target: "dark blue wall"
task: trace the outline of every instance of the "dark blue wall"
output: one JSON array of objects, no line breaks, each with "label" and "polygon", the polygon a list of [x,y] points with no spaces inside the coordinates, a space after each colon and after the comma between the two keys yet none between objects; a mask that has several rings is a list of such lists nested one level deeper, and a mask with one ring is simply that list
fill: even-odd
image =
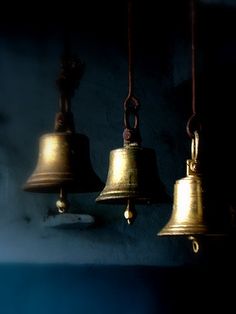
[{"label": "dark blue wall", "polygon": [[[30,194],[22,191],[22,186],[35,167],[38,151],[38,142],[40,135],[53,131],[55,113],[58,109],[58,93],[55,82],[59,71],[59,62],[63,47],[63,31],[66,24],[70,32],[72,49],[85,64],[85,72],[72,103],[77,132],[86,134],[90,140],[90,153],[93,167],[102,180],[106,180],[109,153],[111,149],[122,147],[122,120],[123,102],[127,94],[127,59],[126,8],[125,2],[109,3],[105,1],[94,5],[93,11],[87,3],[81,5],[80,13],[74,13],[60,10],[54,16],[22,14],[23,18],[1,22],[0,77],[1,113],[1,137],[0,190],[1,200],[0,257],[2,261],[25,261],[122,264],[180,265],[194,261],[188,241],[157,238],[157,233],[167,221],[171,211],[171,203],[137,206],[138,216],[133,226],[127,226],[123,218],[123,206],[94,204],[98,193],[71,195],[73,210],[94,215],[99,223],[92,228],[82,231],[54,230],[43,227],[43,221],[49,209],[53,209],[57,195]],[[134,25],[135,91],[141,103],[140,117],[143,146],[153,148],[156,152],[159,174],[168,194],[172,197],[174,180],[185,176],[185,160],[190,157],[190,141],[186,133],[186,124],[191,112],[191,41],[189,7],[187,0],[177,4],[173,1],[158,4],[156,9],[151,1],[145,7],[141,1],[136,3]],[[235,173],[233,165],[234,122],[233,105],[235,101],[234,84],[235,63],[234,8],[226,5],[200,3],[197,7],[197,109],[202,115],[203,133],[202,138],[203,164],[208,182],[210,212],[216,222],[225,225],[229,219],[229,214],[235,203],[233,178]]]},{"label": "dark blue wall", "polygon": [[[123,117],[123,103],[127,93],[127,62],[126,7],[125,1],[99,1],[92,4],[85,1],[76,11],[72,5],[55,9],[54,13],[36,4],[27,14],[22,6],[16,18],[0,20],[0,264],[0,291],[3,314],[18,313],[31,313],[36,305],[37,313],[77,313],[78,308],[84,313],[92,314],[101,313],[138,313],[165,313],[182,307],[184,301],[178,302],[182,291],[177,287],[184,277],[181,287],[188,296],[192,296],[185,285],[191,285],[191,276],[204,286],[203,298],[220,277],[219,290],[213,289],[220,296],[224,282],[222,269],[233,269],[235,245],[234,235],[219,237],[208,237],[203,240],[201,254],[195,255],[188,240],[180,238],[161,238],[156,235],[168,220],[172,207],[170,203],[137,206],[137,219],[131,227],[123,219],[123,207],[119,205],[102,205],[94,203],[98,193],[70,195],[73,211],[94,215],[97,223],[85,230],[64,230],[45,227],[44,220],[49,210],[53,210],[57,195],[27,193],[22,191],[22,186],[35,167],[38,151],[38,140],[41,135],[53,131],[55,113],[58,109],[58,93],[55,82],[59,71],[59,62],[63,47],[63,30],[66,24],[70,32],[72,49],[85,64],[85,72],[72,103],[77,132],[86,134],[90,141],[90,155],[93,167],[102,180],[106,180],[110,150],[122,147]],[[191,63],[189,6],[187,1],[165,1],[161,3],[153,1],[137,1],[135,11],[135,90],[141,104],[140,117],[143,146],[153,148],[156,152],[159,176],[168,194],[172,198],[174,181],[185,176],[185,160],[190,157],[190,141],[186,133],[186,124],[191,112]],[[235,22],[236,10],[234,1],[199,1],[197,13],[197,107],[202,117],[202,149],[203,167],[208,189],[209,215],[217,227],[236,226],[235,213],[235,169],[234,164],[235,120],[233,112],[236,101],[235,90],[236,49]],[[120,305],[114,290],[118,279]],[[134,265],[146,266],[149,272],[146,278],[146,267],[130,270]],[[95,303],[90,303],[88,297],[90,288]],[[128,287],[135,302],[129,303]],[[112,268],[111,265],[123,265],[131,268]],[[206,280],[205,275],[213,266],[214,270]],[[191,268],[191,272],[181,270],[196,265],[201,268]],[[57,300],[61,300],[61,306],[54,310]],[[107,311],[105,297],[107,292],[109,301]],[[63,308],[72,303],[70,312]],[[85,297],[76,299],[77,292]],[[215,300],[212,292],[209,304]],[[227,271],[226,278],[230,277],[232,271]],[[65,295],[65,301],[61,297],[60,292]],[[56,264],[70,264],[64,267]],[[162,284],[168,288],[162,291]]]},{"label": "dark blue wall", "polygon": [[1,281],[6,283],[0,285],[0,313],[9,314],[17,313],[22,314],[47,314],[51,313],[64,314],[106,314],[110,313],[117,314],[122,313],[126,314],[135,313],[139,314],[204,313],[232,313],[234,309],[234,291],[230,287],[234,282],[235,278],[230,271],[212,267],[211,270],[197,267],[193,268],[164,268],[133,266],[86,266],[19,264],[1,265],[0,272]]}]

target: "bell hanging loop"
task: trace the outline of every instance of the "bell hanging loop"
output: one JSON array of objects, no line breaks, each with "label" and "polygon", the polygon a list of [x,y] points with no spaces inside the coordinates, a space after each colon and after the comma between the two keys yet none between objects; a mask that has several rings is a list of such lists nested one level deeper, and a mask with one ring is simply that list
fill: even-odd
[{"label": "bell hanging loop", "polygon": [[[137,98],[133,95],[129,94],[125,100],[124,103],[124,129],[123,134],[124,146],[127,145],[140,145],[141,143],[141,137],[139,129],[139,117],[138,113],[140,105],[140,104]],[[134,117],[134,124],[131,128],[130,118],[132,114]]]},{"label": "bell hanging loop", "polygon": [[199,115],[198,114],[194,112],[190,117],[187,122],[186,129],[188,135],[190,139],[194,138],[195,136],[195,132],[196,132],[200,133],[202,129],[202,126]]},{"label": "bell hanging loop", "polygon": [[199,174],[199,162],[198,158],[199,154],[199,135],[197,131],[195,131],[194,134],[194,136],[191,141],[191,159],[187,160],[187,176],[195,174]]},{"label": "bell hanging loop", "polygon": [[197,161],[198,157],[199,149],[199,135],[197,131],[195,131],[194,134],[194,138],[192,139],[191,150],[191,155],[193,160]]}]

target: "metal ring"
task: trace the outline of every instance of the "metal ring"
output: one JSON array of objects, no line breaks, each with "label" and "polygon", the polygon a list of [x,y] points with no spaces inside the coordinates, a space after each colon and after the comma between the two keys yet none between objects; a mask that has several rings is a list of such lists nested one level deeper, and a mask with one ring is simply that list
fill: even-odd
[{"label": "metal ring", "polygon": [[[137,129],[138,127],[139,121],[138,110],[140,105],[138,99],[134,96],[132,96],[128,95],[124,102],[124,122],[125,128],[130,129],[131,129],[130,123],[129,119],[131,114],[135,115],[134,116],[134,125],[132,129]],[[130,102],[133,106],[132,110],[128,105]]]},{"label": "metal ring", "polygon": [[124,107],[125,111],[129,109],[128,106],[128,104],[129,102],[133,104],[134,106],[134,110],[138,110],[138,109],[140,105],[139,101],[138,100],[135,96],[131,95],[128,95],[124,102]]},{"label": "metal ring", "polygon": [[194,113],[189,119],[187,123],[187,128],[186,126],[187,133],[190,138],[194,138],[194,132],[196,131],[200,132],[202,128],[201,124],[199,120],[199,117]]},{"label": "metal ring", "polygon": [[194,138],[192,139],[191,148],[191,154],[192,160],[196,161],[198,157],[199,147],[199,135],[197,131],[195,131],[194,134]]}]

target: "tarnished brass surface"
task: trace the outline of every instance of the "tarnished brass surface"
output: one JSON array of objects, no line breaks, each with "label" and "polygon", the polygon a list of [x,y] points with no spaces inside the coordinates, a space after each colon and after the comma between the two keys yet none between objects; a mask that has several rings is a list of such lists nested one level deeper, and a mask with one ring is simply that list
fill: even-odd
[{"label": "tarnished brass surface", "polygon": [[36,192],[59,192],[62,187],[67,192],[89,192],[98,191],[103,188],[103,184],[93,170],[91,165],[89,153],[89,143],[87,137],[81,134],[75,134],[63,132],[52,133],[44,134],[39,141],[39,153],[36,167],[33,173],[29,178],[23,188],[27,191]]},{"label": "tarnished brass surface", "polygon": [[206,223],[204,217],[203,194],[201,178],[195,175],[192,175],[176,181],[174,188],[174,198],[173,209],[171,217],[169,221],[165,227],[160,231],[158,235],[186,235],[203,234],[207,233],[207,228]]},{"label": "tarnished brass surface", "polygon": [[199,136],[196,131],[192,140],[191,147],[191,157],[193,158],[187,160],[186,165],[186,170],[187,176],[179,180],[177,180],[174,186],[174,197],[172,214],[170,220],[158,234],[159,235],[192,235],[204,234],[208,233],[208,229],[205,216],[204,199],[204,195],[202,179],[201,175],[199,173],[199,163],[198,159],[199,143]]},{"label": "tarnished brass surface", "polygon": [[105,187],[96,200],[98,202],[125,203],[129,199],[135,199],[135,202],[144,202],[163,201],[166,196],[160,186],[160,181],[158,175],[155,153],[153,149],[139,147],[139,146],[128,145],[122,148],[112,150],[110,153],[108,174]]}]

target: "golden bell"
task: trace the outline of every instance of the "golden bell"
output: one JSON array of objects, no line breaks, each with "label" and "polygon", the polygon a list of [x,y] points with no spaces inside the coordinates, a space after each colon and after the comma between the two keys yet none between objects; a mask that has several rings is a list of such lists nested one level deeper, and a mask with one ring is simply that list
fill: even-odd
[{"label": "golden bell", "polygon": [[192,159],[187,160],[186,167],[187,176],[186,177],[176,181],[174,188],[174,196],[173,209],[171,217],[169,221],[165,227],[157,235],[189,235],[193,236],[199,234],[206,234],[208,231],[204,210],[204,192],[202,180],[199,170],[198,152],[199,146],[199,137],[198,132],[195,132],[192,141],[191,149]]},{"label": "golden bell", "polygon": [[208,226],[206,221],[204,187],[201,176],[199,172],[198,150],[199,144],[199,137],[198,132],[195,132],[191,147],[192,159],[187,160],[187,176],[179,180],[177,180],[174,186],[174,198],[172,214],[168,222],[158,234],[160,236],[187,236],[192,242],[192,248],[196,254],[199,250],[199,243],[198,239],[199,235],[204,235],[208,234]]},{"label": "golden bell", "polygon": [[81,134],[62,132],[47,133],[40,137],[39,144],[39,154],[36,167],[33,173],[29,178],[23,188],[25,191],[53,193],[58,192],[62,189],[66,192],[91,192],[100,191],[103,186],[104,186],[92,168],[89,153],[89,143],[88,139],[85,135]]},{"label": "golden bell", "polygon": [[202,184],[202,180],[200,176],[196,175],[190,175],[186,177],[176,181],[174,188],[174,198],[173,209],[171,217],[169,221],[164,228],[160,231],[158,235],[189,235],[206,234],[208,230],[204,215],[204,194]]},{"label": "golden bell", "polygon": [[109,159],[109,168],[105,187],[96,200],[97,202],[112,203],[125,203],[129,200],[132,199],[139,203],[149,203],[158,201],[164,201],[167,197],[161,184],[158,175],[155,153],[154,149],[140,147],[139,145],[132,145],[132,144],[111,151]]},{"label": "golden bell", "polygon": [[153,202],[164,202],[169,200],[169,198],[160,179],[159,180],[157,165],[155,156],[155,152],[153,149],[140,147],[137,143],[133,143],[111,151],[109,159],[109,168],[105,187],[96,200],[96,202],[118,204],[127,204],[126,210],[124,212],[124,216],[128,224],[131,224],[134,220],[136,216],[135,205],[137,203],[144,203],[148,204]]}]

